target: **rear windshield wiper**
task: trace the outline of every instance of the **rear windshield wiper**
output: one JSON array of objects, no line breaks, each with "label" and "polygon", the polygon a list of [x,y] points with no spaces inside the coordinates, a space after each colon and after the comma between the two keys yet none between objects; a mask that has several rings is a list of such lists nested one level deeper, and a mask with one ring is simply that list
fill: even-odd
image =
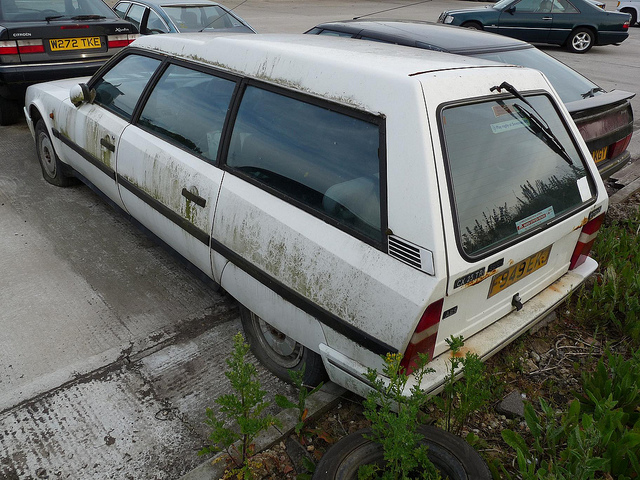
[{"label": "rear windshield wiper", "polygon": [[599,87],[595,87],[580,95],[584,98],[593,97],[595,93],[600,92],[606,92],[603,88]]},{"label": "rear windshield wiper", "polygon": [[75,20],[85,20],[100,19],[104,19],[107,17],[99,15],[92,14],[94,15],[81,15],[75,16],[70,19]]},{"label": "rear windshield wiper", "polygon": [[49,22],[56,19],[62,18],[66,15],[58,15],[54,16],[49,16],[45,17],[45,21]]},{"label": "rear windshield wiper", "polygon": [[499,92],[503,89],[507,91],[522,101],[532,109],[535,115],[524,107],[520,105],[516,105],[520,113],[536,127],[544,136],[543,140],[552,150],[563,158],[570,166],[574,165],[571,158],[562,144],[552,131],[548,124],[532,105],[518,92],[516,88],[504,81],[501,85],[491,87],[489,91],[493,91],[497,90]]}]

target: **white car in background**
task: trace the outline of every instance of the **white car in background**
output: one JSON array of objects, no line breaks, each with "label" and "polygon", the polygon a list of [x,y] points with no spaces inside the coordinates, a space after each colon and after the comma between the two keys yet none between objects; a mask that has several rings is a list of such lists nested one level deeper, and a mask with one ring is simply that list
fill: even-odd
[{"label": "white car in background", "polygon": [[631,15],[630,26],[634,26],[640,18],[640,0],[619,0],[617,3],[617,10],[621,12],[627,13]]}]

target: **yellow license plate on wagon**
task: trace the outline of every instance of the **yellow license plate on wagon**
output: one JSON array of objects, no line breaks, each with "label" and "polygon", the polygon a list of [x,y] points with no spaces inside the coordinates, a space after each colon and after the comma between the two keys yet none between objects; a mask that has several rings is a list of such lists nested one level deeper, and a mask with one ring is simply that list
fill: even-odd
[{"label": "yellow license plate on wagon", "polygon": [[547,264],[552,246],[549,246],[525,259],[493,277],[487,299],[509,287]]},{"label": "yellow license plate on wagon", "polygon": [[49,41],[51,51],[57,51],[76,50],[85,49],[102,48],[100,37],[81,37],[79,38],[51,39]]},{"label": "yellow license plate on wagon", "polygon": [[592,156],[593,160],[597,163],[602,161],[606,159],[607,157],[608,146],[605,147],[600,149],[592,152]]}]

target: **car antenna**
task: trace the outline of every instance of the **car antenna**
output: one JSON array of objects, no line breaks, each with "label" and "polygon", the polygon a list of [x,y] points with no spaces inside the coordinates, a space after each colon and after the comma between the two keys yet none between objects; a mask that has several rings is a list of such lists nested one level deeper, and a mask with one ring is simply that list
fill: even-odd
[{"label": "car antenna", "polygon": [[433,0],[423,0],[418,2],[406,5],[403,5],[375,12],[374,12],[359,16],[353,18],[353,20],[357,20],[361,18],[386,12],[402,8],[408,7],[425,3],[432,1]]},{"label": "car antenna", "polygon": [[218,20],[218,19],[228,15],[234,10],[242,5],[248,1],[249,0],[243,0],[238,4],[224,13],[225,14],[221,15],[215,19],[207,25],[200,30],[198,32],[202,32],[212,24]]}]

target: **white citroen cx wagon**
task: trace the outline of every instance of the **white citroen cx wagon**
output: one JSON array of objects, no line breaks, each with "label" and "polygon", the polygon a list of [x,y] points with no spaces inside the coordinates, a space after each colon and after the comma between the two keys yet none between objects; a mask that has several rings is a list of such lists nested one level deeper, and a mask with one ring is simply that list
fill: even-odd
[{"label": "white citroen cx wagon", "polygon": [[25,108],[45,180],[64,187],[77,177],[99,191],[238,299],[244,330],[258,358],[280,377],[288,378],[287,370],[306,367],[305,382],[316,383],[324,376],[353,391],[366,395],[369,387],[363,376],[368,366],[382,371],[381,354],[400,352],[409,373],[419,353],[429,354],[435,372],[423,378],[423,389],[436,392],[443,384],[450,335],[462,335],[468,348],[486,359],[539,321],[592,273],[597,265],[588,254],[607,207],[607,195],[591,155],[556,92],[541,72],[476,59],[383,44],[305,35],[247,35],[221,36],[201,34],[142,37],[91,77],[40,84],[29,88]]}]

